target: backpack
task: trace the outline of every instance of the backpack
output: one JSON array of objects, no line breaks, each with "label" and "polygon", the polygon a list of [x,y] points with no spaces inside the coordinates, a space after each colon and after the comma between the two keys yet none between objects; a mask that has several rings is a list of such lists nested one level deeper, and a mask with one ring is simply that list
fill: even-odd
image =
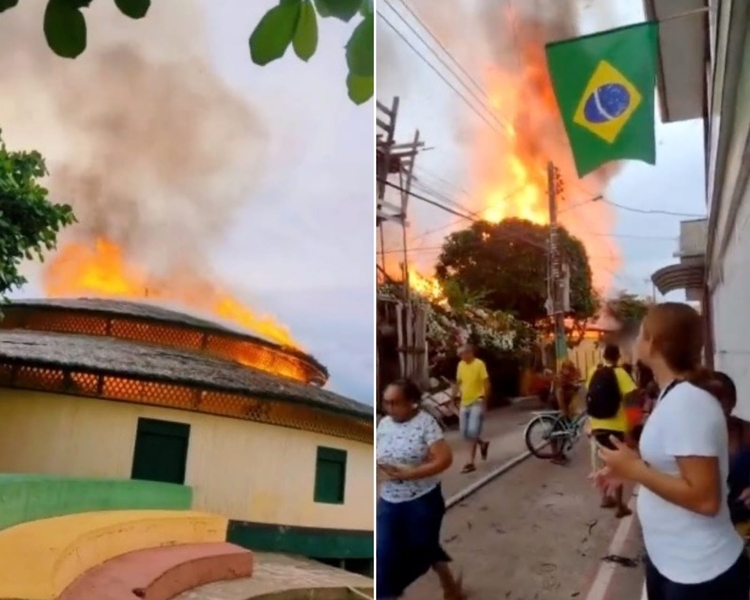
[{"label": "backpack", "polygon": [[607,419],[614,418],[617,414],[620,408],[622,398],[621,397],[619,386],[614,367],[604,365],[600,365],[593,374],[587,392],[587,411],[590,416],[597,419]]}]

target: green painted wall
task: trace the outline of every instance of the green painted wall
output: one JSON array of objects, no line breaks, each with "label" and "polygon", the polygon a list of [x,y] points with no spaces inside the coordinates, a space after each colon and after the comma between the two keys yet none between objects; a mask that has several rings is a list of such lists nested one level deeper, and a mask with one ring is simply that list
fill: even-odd
[{"label": "green painted wall", "polygon": [[192,508],[192,491],[190,487],[156,482],[127,480],[72,478],[63,478],[54,476],[11,474],[0,474],[0,530],[24,522],[70,514],[105,510],[150,509],[184,510]]},{"label": "green painted wall", "polygon": [[325,529],[264,524],[230,520],[228,530],[228,541],[252,550],[288,553],[318,559],[373,559],[374,552],[373,532]]}]

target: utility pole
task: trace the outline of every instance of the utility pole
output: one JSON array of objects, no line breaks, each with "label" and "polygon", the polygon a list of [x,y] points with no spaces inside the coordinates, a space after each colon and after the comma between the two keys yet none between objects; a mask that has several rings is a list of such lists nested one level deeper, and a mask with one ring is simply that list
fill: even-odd
[{"label": "utility pole", "polygon": [[564,284],[562,264],[559,245],[559,232],[557,218],[557,204],[558,194],[561,190],[561,184],[556,167],[550,160],[548,167],[549,230],[550,298],[550,308],[554,323],[554,329],[556,368],[559,369],[560,363],[567,357],[567,341],[565,332],[563,288]]}]

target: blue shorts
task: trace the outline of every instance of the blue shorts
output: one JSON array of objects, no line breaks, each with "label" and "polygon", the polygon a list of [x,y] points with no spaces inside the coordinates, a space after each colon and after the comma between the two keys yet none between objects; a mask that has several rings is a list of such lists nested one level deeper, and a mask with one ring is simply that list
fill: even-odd
[{"label": "blue shorts", "polygon": [[463,437],[469,440],[475,440],[479,439],[481,435],[484,417],[484,409],[482,401],[477,401],[472,404],[467,406],[461,406],[459,414],[460,430]]}]

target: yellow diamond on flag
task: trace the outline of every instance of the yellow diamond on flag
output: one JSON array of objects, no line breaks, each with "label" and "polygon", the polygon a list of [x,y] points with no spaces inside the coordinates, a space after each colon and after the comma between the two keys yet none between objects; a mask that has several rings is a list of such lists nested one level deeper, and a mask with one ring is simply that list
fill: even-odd
[{"label": "yellow diamond on flag", "polygon": [[574,116],[574,122],[612,145],[642,101],[642,95],[616,68],[603,59],[598,64],[585,89]]}]

